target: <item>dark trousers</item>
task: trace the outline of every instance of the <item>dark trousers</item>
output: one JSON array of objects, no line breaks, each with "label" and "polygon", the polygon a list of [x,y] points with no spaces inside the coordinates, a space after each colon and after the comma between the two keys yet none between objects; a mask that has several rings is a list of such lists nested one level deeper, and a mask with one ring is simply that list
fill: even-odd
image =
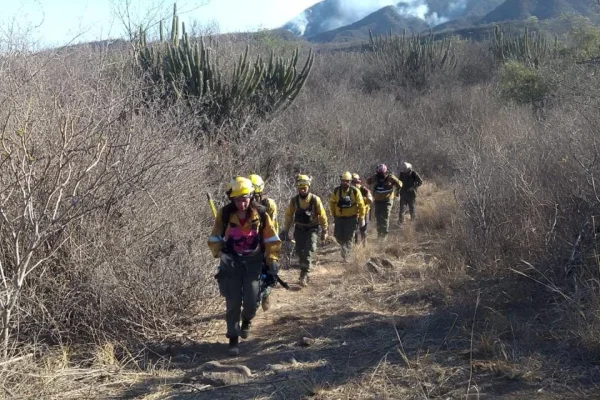
[{"label": "dark trousers", "polygon": [[219,287],[220,293],[226,298],[226,315],[227,331],[226,335],[228,338],[239,336],[240,318],[244,321],[249,321],[254,318],[257,309],[260,279],[264,263],[264,259],[263,255],[260,251],[258,254],[244,257],[234,255],[232,265],[220,265],[224,272],[223,276],[219,281]]}]

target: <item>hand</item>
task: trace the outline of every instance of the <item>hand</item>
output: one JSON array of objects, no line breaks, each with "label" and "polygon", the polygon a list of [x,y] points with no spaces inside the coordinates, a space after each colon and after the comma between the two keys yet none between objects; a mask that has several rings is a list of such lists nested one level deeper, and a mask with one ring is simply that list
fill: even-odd
[{"label": "hand", "polygon": [[362,219],[359,219],[359,226],[361,229],[365,227],[366,226],[366,222],[365,222],[364,218],[360,218]]},{"label": "hand", "polygon": [[281,230],[279,234],[279,237],[281,241],[289,241],[289,236],[287,231],[285,230]]},{"label": "hand", "polygon": [[266,287],[276,286],[277,282],[276,277],[273,275],[269,273],[266,273],[265,275],[264,282]]},{"label": "hand", "polygon": [[230,265],[233,263],[233,259],[231,255],[225,253],[221,253],[220,258],[221,265],[226,266]]},{"label": "hand", "polygon": [[327,240],[328,236],[328,234],[326,230],[323,230],[321,233],[321,238],[322,242],[325,242]]}]

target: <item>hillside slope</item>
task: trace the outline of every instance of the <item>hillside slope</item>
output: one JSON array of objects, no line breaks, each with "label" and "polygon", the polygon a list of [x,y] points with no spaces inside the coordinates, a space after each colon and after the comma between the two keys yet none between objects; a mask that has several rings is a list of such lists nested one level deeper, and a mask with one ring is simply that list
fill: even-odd
[{"label": "hillside slope", "polygon": [[383,34],[388,32],[401,33],[405,28],[408,33],[416,33],[428,28],[424,21],[417,18],[408,18],[400,15],[392,5],[379,10],[352,24],[333,30],[324,32],[308,37],[308,40],[312,42],[332,42],[362,40],[368,39],[369,29],[375,34]]},{"label": "hillside slope", "polygon": [[579,14],[585,16],[592,14],[598,11],[598,6],[594,1],[580,0],[506,0],[505,2],[483,17],[479,22],[482,23],[491,23],[514,20],[523,20],[531,17],[535,17],[542,20],[557,18],[564,14]]}]

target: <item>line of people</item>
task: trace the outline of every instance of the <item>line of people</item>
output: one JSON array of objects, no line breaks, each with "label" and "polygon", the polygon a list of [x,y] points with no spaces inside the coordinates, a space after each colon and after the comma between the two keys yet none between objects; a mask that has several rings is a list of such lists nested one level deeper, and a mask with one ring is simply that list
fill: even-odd
[{"label": "line of people", "polygon": [[[303,288],[308,285],[319,237],[323,243],[328,239],[328,218],[321,198],[311,192],[312,178],[304,174],[297,175],[295,182],[297,194],[291,198],[286,208],[282,229],[278,232],[277,206],[274,200],[264,195],[265,183],[260,176],[253,174],[248,177],[237,177],[228,184],[226,192],[230,202],[217,212],[212,231],[208,239],[208,245],[214,257],[220,259],[217,277],[220,294],[226,298],[226,312],[227,336],[229,340],[229,354],[233,356],[239,354],[239,338],[247,338],[250,332],[251,322],[260,306],[266,311],[270,305],[269,286],[274,285],[277,279],[279,254],[282,241],[288,241],[290,229],[294,227],[295,250],[299,259],[300,269],[299,283]],[[408,207],[412,221],[415,217],[416,189],[422,184],[422,180],[409,163],[404,163],[398,178],[390,172],[385,164],[377,165],[375,174],[366,180],[366,184],[372,186],[372,191],[363,185],[360,176],[347,171],[341,174],[340,183],[329,196],[329,208],[334,220],[334,238],[340,246],[343,260],[347,260],[353,245],[366,241],[370,210],[374,210],[379,238],[384,238],[388,235],[390,215],[396,191],[400,196],[400,210],[399,221],[403,222],[403,214]],[[268,282],[265,288],[261,287],[261,283]]]}]

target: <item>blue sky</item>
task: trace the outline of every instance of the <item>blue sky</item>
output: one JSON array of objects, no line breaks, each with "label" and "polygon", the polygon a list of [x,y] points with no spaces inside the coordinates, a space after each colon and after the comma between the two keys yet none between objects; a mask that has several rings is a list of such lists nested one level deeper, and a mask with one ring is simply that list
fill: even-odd
[{"label": "blue sky", "polygon": [[[26,36],[29,41],[36,42],[42,47],[63,45],[68,43],[121,37],[125,31],[117,10],[125,10],[125,4],[129,3],[133,22],[140,22],[158,15],[168,15],[168,10],[172,8],[173,1],[157,0],[3,0],[0,18],[0,41],[16,35]],[[189,27],[195,20],[205,26],[215,21],[221,33],[227,32],[252,30],[278,27],[320,0],[181,0],[177,2],[181,20]]]}]

